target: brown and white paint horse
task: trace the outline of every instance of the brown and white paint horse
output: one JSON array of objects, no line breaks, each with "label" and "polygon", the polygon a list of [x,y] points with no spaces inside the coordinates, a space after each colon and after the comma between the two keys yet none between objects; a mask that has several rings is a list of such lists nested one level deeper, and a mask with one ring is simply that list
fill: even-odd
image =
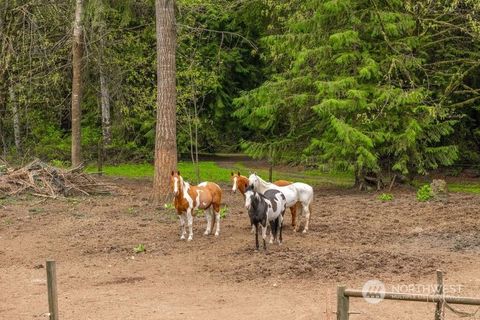
[{"label": "brown and white paint horse", "polygon": [[221,189],[216,183],[208,182],[203,182],[195,186],[191,186],[188,182],[184,181],[179,171],[176,172],[172,171],[170,181],[174,196],[174,204],[180,219],[181,231],[181,235],[180,239],[185,239],[186,232],[185,223],[185,214],[189,230],[188,242],[193,239],[193,212],[197,209],[204,209],[207,223],[207,226],[204,235],[209,235],[216,222],[215,236],[218,236],[220,232],[220,207],[222,195]]},{"label": "brown and white paint horse", "polygon": [[[238,170],[237,173],[231,172],[231,180],[233,184],[232,189],[235,194],[238,189],[245,199],[246,188],[248,187],[248,177],[241,175]],[[296,204],[289,208],[292,216],[291,224],[293,229],[297,232],[297,226],[296,219],[297,213]],[[284,180],[278,180],[272,183],[280,187],[285,186],[292,184],[292,182]]]}]

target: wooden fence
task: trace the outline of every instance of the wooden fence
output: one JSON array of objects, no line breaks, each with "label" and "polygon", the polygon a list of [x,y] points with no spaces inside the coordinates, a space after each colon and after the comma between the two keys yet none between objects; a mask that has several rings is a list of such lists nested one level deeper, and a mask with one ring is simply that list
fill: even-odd
[{"label": "wooden fence", "polygon": [[49,320],[59,320],[58,311],[58,298],[57,294],[56,271],[56,264],[54,260],[49,260],[46,262],[47,282],[48,297],[49,313]]},{"label": "wooden fence", "polygon": [[[444,319],[444,313],[445,307],[454,312],[455,312],[464,317],[470,314],[463,312],[458,312],[448,305],[451,304],[474,305],[480,306],[480,298],[449,296],[444,296],[443,272],[437,270],[437,289],[434,295],[422,294],[403,293],[391,292],[381,292],[382,299],[390,300],[411,301],[436,303],[435,316],[434,320],[440,320]],[[349,310],[349,298],[378,297],[380,292],[365,292],[361,290],[348,289],[344,286],[338,286],[337,291],[337,320],[348,320],[350,315]],[[472,314],[469,316],[473,316],[476,314]]]}]

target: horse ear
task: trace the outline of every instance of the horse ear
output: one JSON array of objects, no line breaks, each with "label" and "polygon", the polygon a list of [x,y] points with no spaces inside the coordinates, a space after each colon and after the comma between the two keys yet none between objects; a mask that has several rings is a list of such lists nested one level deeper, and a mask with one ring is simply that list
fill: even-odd
[{"label": "horse ear", "polygon": [[172,169],[171,173],[172,177],[174,175],[174,171]]},{"label": "horse ear", "polygon": [[232,170],[231,175],[232,177],[234,174]]},{"label": "horse ear", "polygon": [[242,175],[240,173],[240,171],[237,171],[238,176]]},{"label": "horse ear", "polygon": [[181,176],[180,175],[180,171],[177,171],[177,175]]}]

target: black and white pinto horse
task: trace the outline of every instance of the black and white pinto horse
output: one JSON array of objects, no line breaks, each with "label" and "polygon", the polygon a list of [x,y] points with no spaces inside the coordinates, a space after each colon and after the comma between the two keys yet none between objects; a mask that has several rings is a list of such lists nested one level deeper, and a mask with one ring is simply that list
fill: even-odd
[{"label": "black and white pinto horse", "polygon": [[258,236],[259,228],[259,224],[262,228],[263,247],[266,251],[267,224],[270,224],[271,230],[271,234],[270,243],[272,243],[275,239],[279,245],[282,241],[283,216],[286,209],[286,199],[284,194],[277,190],[269,190],[262,194],[255,191],[252,186],[247,186],[245,193],[245,207],[247,208],[250,219],[251,225],[255,227],[255,238],[256,248],[258,251],[259,245]]}]

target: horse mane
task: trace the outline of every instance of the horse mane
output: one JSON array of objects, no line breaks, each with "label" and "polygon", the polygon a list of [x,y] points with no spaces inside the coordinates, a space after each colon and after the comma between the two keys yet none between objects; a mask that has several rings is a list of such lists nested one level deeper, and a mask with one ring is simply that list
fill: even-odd
[{"label": "horse mane", "polygon": [[260,175],[255,174],[262,183],[268,185],[272,185],[272,183],[265,180],[259,176]]},{"label": "horse mane", "polygon": [[191,186],[189,182],[188,181],[184,181],[182,177],[182,183],[185,191],[188,191],[189,190]]},{"label": "horse mane", "polygon": [[254,173],[253,175],[255,175],[258,179],[260,183],[267,187],[269,187],[275,184],[268,182],[261,178],[258,174]]}]

